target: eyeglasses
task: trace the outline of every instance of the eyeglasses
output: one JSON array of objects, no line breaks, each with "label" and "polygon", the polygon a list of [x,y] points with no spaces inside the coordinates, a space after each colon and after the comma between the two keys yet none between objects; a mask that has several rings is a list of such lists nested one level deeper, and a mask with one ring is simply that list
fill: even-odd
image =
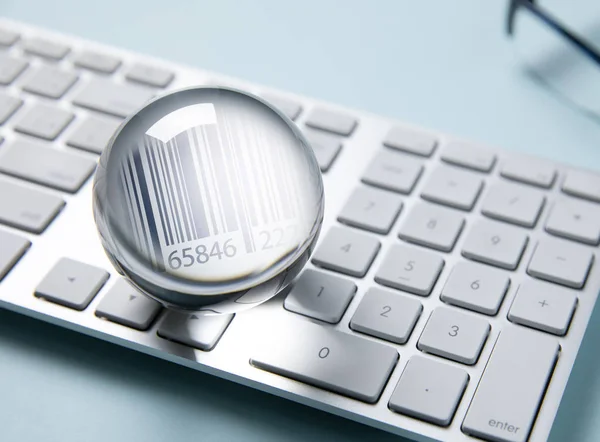
[{"label": "eyeglasses", "polygon": [[506,33],[513,39],[529,73],[550,89],[559,94],[559,96],[600,122],[600,7],[598,10],[599,16],[594,17],[596,26],[588,26],[577,32],[570,29],[535,0],[510,0],[506,24]]}]

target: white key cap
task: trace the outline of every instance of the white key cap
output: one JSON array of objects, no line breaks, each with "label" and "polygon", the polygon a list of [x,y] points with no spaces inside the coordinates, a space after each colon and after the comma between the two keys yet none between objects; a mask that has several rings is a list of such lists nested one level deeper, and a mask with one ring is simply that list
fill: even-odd
[{"label": "white key cap", "polygon": [[468,211],[472,209],[483,186],[483,180],[478,176],[469,172],[445,166],[441,166],[434,170],[426,182],[421,195],[423,199]]},{"label": "white key cap", "polygon": [[163,338],[205,351],[209,351],[214,348],[232,320],[235,315],[202,315],[191,313],[186,313],[173,310],[169,310],[165,315],[160,322],[157,334]]},{"label": "white key cap", "polygon": [[437,142],[437,138],[434,136],[423,131],[399,127],[394,127],[386,134],[383,144],[388,147],[414,154],[426,157],[430,157],[436,148]]},{"label": "white key cap", "polygon": [[423,309],[422,305],[418,300],[393,292],[376,288],[370,288],[363,297],[350,322],[350,328],[358,332],[399,344],[403,344],[407,342]]},{"label": "white key cap", "polygon": [[314,270],[306,269],[301,275],[295,283],[292,289],[284,301],[284,306],[287,310],[330,323],[338,323],[341,319],[357,289],[356,285],[352,281]]},{"label": "white key cap", "polygon": [[39,284],[35,291],[35,296],[46,299],[46,300],[80,311],[85,309],[109,278],[109,273],[100,268],[67,258],[61,258]]},{"label": "white key cap", "polygon": [[54,60],[59,60],[65,57],[66,54],[70,51],[69,47],[61,43],[49,40],[47,38],[37,37],[26,39],[23,43],[23,48],[25,52],[35,55]]},{"label": "white key cap", "polygon": [[111,55],[104,53],[100,53],[96,51],[84,50],[76,55],[73,62],[76,66],[108,74],[112,73],[120,66],[121,62],[119,59]]},{"label": "white key cap", "polygon": [[520,285],[514,301],[508,315],[510,321],[561,336],[566,334],[577,304],[577,297],[574,291],[551,284],[529,279]]},{"label": "white key cap", "polygon": [[69,135],[66,141],[67,145],[75,147],[99,154],[101,154],[104,149],[107,145],[111,137],[117,129],[120,123],[118,120],[105,117],[98,117],[90,115],[76,127],[74,131]]},{"label": "white key cap", "polygon": [[438,255],[409,246],[393,245],[389,250],[384,260],[375,276],[375,281],[380,284],[412,293],[423,296],[428,296],[431,292],[444,265],[443,259]]},{"label": "white key cap", "polygon": [[19,34],[16,32],[4,27],[3,27],[1,28],[0,29],[0,46],[10,46],[14,44],[19,38]]},{"label": "white key cap", "polygon": [[456,165],[483,172],[490,172],[494,165],[496,160],[496,156],[488,150],[468,143],[456,141],[451,141],[446,144],[441,156],[443,161]]},{"label": "white key cap", "polygon": [[15,182],[0,178],[0,223],[11,226],[34,233],[42,233],[64,206],[65,202],[60,198],[51,194],[24,186]]},{"label": "white key cap", "polygon": [[452,250],[465,223],[464,218],[460,213],[434,205],[422,202],[417,202],[412,208],[402,224],[399,233],[399,237],[407,241],[439,250],[448,252]]},{"label": "white key cap", "polygon": [[287,97],[266,93],[261,95],[264,99],[274,106],[279,110],[291,120],[293,121],[297,119],[300,114],[302,110],[302,105],[298,102],[294,100]]},{"label": "white key cap", "polygon": [[352,134],[358,124],[358,120],[351,115],[323,108],[314,108],[307,117],[306,125],[310,127],[334,133],[339,135],[348,136]]},{"label": "white key cap", "polygon": [[368,166],[362,178],[364,183],[405,194],[409,194],[413,189],[423,170],[423,166],[422,161],[407,155],[387,149],[379,151]]},{"label": "white key cap", "polygon": [[78,78],[77,74],[52,66],[40,66],[31,74],[22,86],[25,91],[50,98],[59,98],[63,96],[67,90],[71,88]]},{"label": "white key cap", "polygon": [[374,403],[378,400],[399,357],[395,349],[390,346],[360,337],[303,321],[286,321],[285,325],[272,330],[258,342],[251,358],[252,365],[259,368],[369,403]]},{"label": "white key cap", "polygon": [[154,66],[137,63],[126,73],[126,78],[131,81],[133,81],[151,86],[160,87],[165,87],[174,79],[174,73],[168,70]]},{"label": "white key cap", "polygon": [[444,302],[489,315],[496,315],[499,309],[510,284],[510,280],[505,273],[486,266],[481,265],[470,262],[462,261],[455,265],[449,277],[442,290],[441,298]]},{"label": "white key cap", "polygon": [[520,229],[496,222],[483,220],[478,220],[469,230],[462,249],[462,255],[467,258],[511,270],[516,269],[520,261],[528,241],[528,236]]},{"label": "white key cap", "polygon": [[532,276],[574,288],[583,288],[594,258],[593,253],[587,248],[562,240],[548,238],[543,240],[538,243],[530,262],[527,271]]},{"label": "white key cap", "polygon": [[28,249],[31,245],[31,242],[25,238],[2,230],[0,230],[0,282],[15,265]]},{"label": "white key cap", "polygon": [[338,217],[338,221],[356,227],[371,231],[376,233],[387,234],[390,230],[398,215],[402,207],[402,202],[400,197],[394,193],[365,186],[361,186],[354,191],[342,209]]},{"label": "white key cap", "polygon": [[600,207],[595,204],[569,198],[557,201],[552,208],[550,215],[547,220],[545,228],[548,233],[592,245],[598,245],[600,242]]},{"label": "white key cap", "polygon": [[0,85],[8,85],[12,83],[25,69],[28,65],[28,61],[14,57],[6,54],[0,53]]},{"label": "white key cap", "polygon": [[469,408],[462,429],[465,433],[488,440],[504,442],[526,442],[532,427],[559,354],[560,347],[556,339],[526,329],[508,325],[501,332]]},{"label": "white key cap", "polygon": [[130,283],[123,279],[119,279],[115,284],[102,299],[97,308],[95,314],[97,316],[119,324],[139,330],[147,330],[162,308],[158,302],[138,292]]},{"label": "white key cap", "polygon": [[96,163],[86,157],[64,150],[60,150],[43,144],[22,140],[18,140],[0,150],[0,171],[14,176],[62,190],[73,193],[79,189],[95,169]]},{"label": "white key cap", "polygon": [[600,175],[591,172],[579,171],[569,171],[562,186],[562,191],[568,194],[579,197],[591,200],[591,201],[600,202]]},{"label": "white key cap", "polygon": [[508,160],[502,165],[501,176],[510,179],[532,185],[538,186],[544,188],[549,188],[553,185],[556,175],[556,168],[550,164],[539,161],[528,159],[525,160],[519,159]]},{"label": "white key cap", "polygon": [[379,250],[380,246],[379,241],[372,237],[347,228],[332,227],[327,234],[316,251],[313,257],[313,263],[319,266],[353,276],[362,277],[365,275]]},{"label": "white key cap", "polygon": [[432,313],[418,342],[418,348],[423,351],[469,365],[475,364],[487,339],[491,328],[488,322],[481,318],[452,309],[438,306]]},{"label": "white key cap", "polygon": [[64,109],[49,105],[38,103],[28,109],[15,126],[16,131],[47,140],[54,140],[68,125],[74,119],[74,114]]},{"label": "white key cap", "polygon": [[450,425],[469,380],[467,372],[459,368],[420,356],[414,356],[409,361],[390,399],[389,406],[394,411],[442,426]]},{"label": "white key cap", "polygon": [[486,216],[526,227],[534,227],[542,210],[545,200],[543,193],[537,190],[522,185],[505,182],[500,182],[492,185],[485,196],[482,206],[482,213]]},{"label": "white key cap", "polygon": [[19,98],[2,93],[0,93],[0,124],[5,123],[11,115],[15,113],[18,108],[22,105],[23,101]]},{"label": "white key cap", "polygon": [[320,168],[323,173],[327,172],[330,169],[338,155],[342,147],[342,143],[339,137],[335,137],[325,133],[320,133],[306,128],[303,132],[308,140],[317,159]]},{"label": "white key cap", "polygon": [[79,106],[115,116],[124,118],[139,108],[154,96],[154,92],[148,88],[131,84],[118,84],[106,79],[96,78],[91,80],[80,90],[73,100],[74,104]]}]

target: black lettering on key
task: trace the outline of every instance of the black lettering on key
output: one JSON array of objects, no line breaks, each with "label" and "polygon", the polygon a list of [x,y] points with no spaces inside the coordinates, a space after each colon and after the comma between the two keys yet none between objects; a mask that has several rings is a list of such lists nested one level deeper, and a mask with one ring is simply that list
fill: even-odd
[{"label": "black lettering on key", "polygon": [[319,352],[318,354],[319,358],[323,359],[327,358],[330,352],[330,349],[327,347],[323,347]]}]

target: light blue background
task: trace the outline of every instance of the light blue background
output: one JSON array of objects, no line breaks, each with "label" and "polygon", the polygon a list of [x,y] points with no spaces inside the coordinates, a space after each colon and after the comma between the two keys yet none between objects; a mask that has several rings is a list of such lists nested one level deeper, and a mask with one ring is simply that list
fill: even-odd
[{"label": "light blue background", "polygon": [[[600,126],[570,109],[521,74],[503,32],[506,2],[498,0],[427,1],[241,0],[186,1],[162,0],[131,1],[121,0],[1,0],[0,15],[261,83],[405,120],[494,145],[600,169]],[[0,440],[5,441],[187,441],[400,441],[395,436],[246,388],[120,348],[8,312],[0,311]],[[600,374],[599,365],[600,313],[594,314],[551,436],[551,441],[596,441],[600,439]]]}]

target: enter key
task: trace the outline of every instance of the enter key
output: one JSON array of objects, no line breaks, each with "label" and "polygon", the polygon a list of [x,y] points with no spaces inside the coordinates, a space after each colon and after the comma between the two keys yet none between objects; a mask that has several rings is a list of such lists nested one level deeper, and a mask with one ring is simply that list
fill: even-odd
[{"label": "enter key", "polygon": [[559,345],[556,339],[525,329],[512,326],[508,326],[501,331],[485,371],[473,398],[462,427],[463,432],[489,441],[512,442],[525,442],[528,438],[535,421],[539,406],[556,363],[559,352]]}]

